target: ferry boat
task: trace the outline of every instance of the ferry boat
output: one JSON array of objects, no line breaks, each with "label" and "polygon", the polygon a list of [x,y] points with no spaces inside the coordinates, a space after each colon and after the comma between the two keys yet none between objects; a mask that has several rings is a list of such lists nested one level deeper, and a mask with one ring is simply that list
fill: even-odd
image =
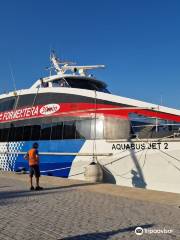
[{"label": "ferry boat", "polygon": [[53,51],[50,57],[52,66],[50,76],[38,79],[30,88],[11,92],[0,95],[0,169],[4,171],[19,171],[21,168],[28,172],[28,162],[24,159],[24,155],[32,146],[35,141],[39,144],[40,164],[41,174],[50,176],[54,176],[85,180],[85,170],[92,162],[98,164],[103,169],[103,181],[113,183],[120,185],[180,193],[180,110],[170,108],[111,94],[108,90],[105,82],[96,79],[93,75],[88,75],[88,71],[92,69],[103,68],[105,65],[79,66],[69,62],[62,62]]}]

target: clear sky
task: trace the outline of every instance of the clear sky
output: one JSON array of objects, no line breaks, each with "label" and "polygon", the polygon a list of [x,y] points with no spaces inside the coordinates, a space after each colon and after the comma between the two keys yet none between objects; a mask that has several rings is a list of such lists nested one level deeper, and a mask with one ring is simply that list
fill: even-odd
[{"label": "clear sky", "polygon": [[11,67],[13,70],[16,83],[18,89],[29,87],[37,78],[48,75],[44,68],[49,66],[49,53],[51,48],[55,49],[59,56],[64,59],[68,59],[76,62],[79,64],[104,64],[107,66],[105,70],[99,70],[95,72],[96,77],[103,80],[109,85],[109,89],[114,93],[119,95],[142,100],[159,104],[163,101],[163,105],[180,108],[180,0],[26,0],[0,0],[0,91],[9,90],[13,89],[13,83],[11,75]]}]

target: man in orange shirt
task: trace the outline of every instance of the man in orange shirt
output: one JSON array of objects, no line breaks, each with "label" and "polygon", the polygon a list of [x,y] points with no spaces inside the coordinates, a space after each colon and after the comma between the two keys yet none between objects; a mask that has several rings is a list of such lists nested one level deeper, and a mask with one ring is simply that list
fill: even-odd
[{"label": "man in orange shirt", "polygon": [[[29,163],[29,168],[30,184],[30,190],[42,190],[43,188],[39,186],[40,169],[39,168],[39,158],[38,147],[38,143],[34,143],[32,147],[32,149],[30,149],[27,153],[25,157],[26,161],[27,159]],[[35,175],[36,181],[36,188],[34,188],[33,183],[33,175]]]}]

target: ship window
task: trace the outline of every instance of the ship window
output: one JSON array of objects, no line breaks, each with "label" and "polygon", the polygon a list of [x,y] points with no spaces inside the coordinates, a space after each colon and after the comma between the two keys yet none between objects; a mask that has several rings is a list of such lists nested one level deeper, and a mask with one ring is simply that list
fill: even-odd
[{"label": "ship window", "polygon": [[41,130],[40,139],[43,140],[49,140],[51,135],[51,124],[42,124],[41,126]]},{"label": "ship window", "polygon": [[2,128],[4,129],[0,129],[0,142],[7,142],[9,134],[9,128]]},{"label": "ship window", "polygon": [[25,95],[19,95],[17,104],[17,108],[20,108],[26,106],[33,106],[33,104],[36,98],[36,95],[34,94],[27,94]]},{"label": "ship window", "polygon": [[23,134],[24,130],[23,132],[23,127],[16,127],[15,129],[15,133],[13,137],[13,141],[22,141],[23,139]]},{"label": "ship window", "polygon": [[14,141],[15,137],[15,127],[12,126],[10,129],[9,134],[8,141],[11,141],[9,142]]},{"label": "ship window", "polygon": [[41,130],[41,126],[39,125],[33,125],[31,129],[31,140],[39,140],[40,138]]},{"label": "ship window", "polygon": [[98,81],[92,79],[92,80],[84,78],[66,78],[66,80],[70,87],[75,88],[91,90],[94,90],[102,92],[111,93],[107,90],[106,85],[106,84],[102,82]]},{"label": "ship window", "polygon": [[76,121],[76,139],[90,139],[91,137],[91,120],[89,119],[83,119],[85,120],[80,120]]},{"label": "ship window", "polygon": [[92,119],[91,122],[91,139],[102,139],[104,136],[103,137],[104,133],[104,119]]},{"label": "ship window", "polygon": [[63,127],[63,139],[75,139],[75,121],[65,121]]},{"label": "ship window", "polygon": [[110,118],[105,118],[105,124],[104,135],[105,139],[128,139],[130,134],[130,126],[129,121],[125,119],[112,118],[108,117]]},{"label": "ship window", "polygon": [[76,139],[95,139],[102,139],[104,135],[104,119],[98,119],[98,117],[95,121],[95,119],[88,119],[80,120],[76,121]]},{"label": "ship window", "polygon": [[10,130],[9,128],[8,140],[9,142],[16,141],[21,141],[23,138],[23,127],[17,127],[11,126]]},{"label": "ship window", "polygon": [[23,133],[23,140],[26,141],[32,140],[31,139],[31,126],[24,126]]},{"label": "ship window", "polygon": [[140,115],[133,113],[134,114],[129,114],[130,119],[133,132],[138,138],[155,138],[174,137],[179,137],[180,135],[180,123],[179,123],[172,121],[162,119],[154,118],[156,117],[151,117]]},{"label": "ship window", "polygon": [[0,142],[3,142],[3,129],[0,129]]},{"label": "ship window", "polygon": [[4,99],[0,100],[0,112],[8,111],[13,109],[15,102],[15,98],[10,98],[12,99]]},{"label": "ship window", "polygon": [[60,87],[60,80],[55,80],[53,81],[52,82],[52,87]]},{"label": "ship window", "polygon": [[69,85],[65,79],[59,79],[61,80],[56,80],[52,81],[52,87],[69,87]]},{"label": "ship window", "polygon": [[59,122],[57,123],[52,123],[51,138],[51,140],[62,139],[63,126],[63,122]]}]

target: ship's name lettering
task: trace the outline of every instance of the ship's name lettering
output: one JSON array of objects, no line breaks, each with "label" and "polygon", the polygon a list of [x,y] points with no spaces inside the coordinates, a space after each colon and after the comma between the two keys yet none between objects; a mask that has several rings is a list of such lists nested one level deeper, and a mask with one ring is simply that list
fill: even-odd
[{"label": "ship's name lettering", "polygon": [[35,116],[37,116],[39,113],[39,107],[37,106],[35,107],[28,107],[23,109],[19,109],[14,111],[6,112],[2,115],[0,120],[4,121],[17,119],[30,117]]},{"label": "ship's name lettering", "polygon": [[160,149],[158,150],[163,149],[168,149],[168,143],[166,142],[152,142],[150,143],[127,143],[113,144],[112,146],[112,150],[136,150],[153,149]]}]

